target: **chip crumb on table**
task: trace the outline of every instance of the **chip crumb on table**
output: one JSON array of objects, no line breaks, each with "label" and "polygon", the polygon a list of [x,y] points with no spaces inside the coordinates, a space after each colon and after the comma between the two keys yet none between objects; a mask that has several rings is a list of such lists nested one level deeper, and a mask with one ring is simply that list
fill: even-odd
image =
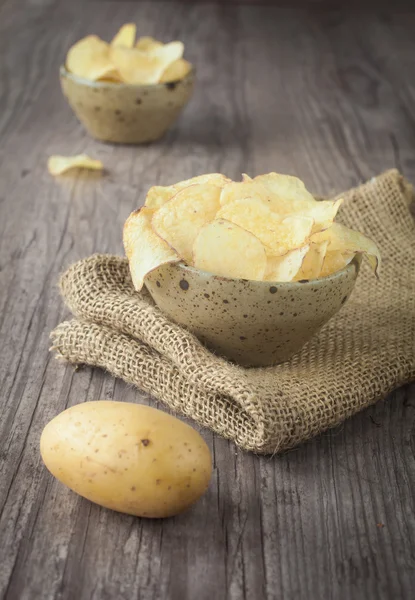
[{"label": "chip crumb on table", "polygon": [[80,154],[73,156],[68,156],[54,155],[49,157],[47,164],[49,173],[55,176],[64,174],[68,171],[79,169],[83,169],[97,171],[104,171],[104,166],[102,161],[90,158],[87,154]]}]

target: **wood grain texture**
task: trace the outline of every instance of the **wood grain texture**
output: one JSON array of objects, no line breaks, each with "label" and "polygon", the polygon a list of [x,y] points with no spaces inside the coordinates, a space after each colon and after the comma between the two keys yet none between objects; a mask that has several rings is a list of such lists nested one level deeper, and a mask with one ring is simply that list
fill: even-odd
[{"label": "wood grain texture", "polygon": [[[165,184],[204,172],[221,171],[231,177],[273,170],[298,174],[317,193],[326,194],[350,187],[394,165],[415,182],[415,15],[409,12],[296,11],[262,7],[121,2],[73,3],[50,0],[0,1],[0,499],[0,598],[10,600],[56,599],[63,600],[181,599],[386,600],[412,598],[415,585],[415,385],[406,387],[332,431],[284,455],[268,458],[241,452],[235,446],[203,429],[202,433],[214,454],[214,475],[207,495],[187,514],[164,521],[146,521],[101,509],[68,491],[44,470],[38,451],[40,433],[48,420],[70,405],[98,398],[153,403],[149,397],[100,371],[87,368],[76,371],[57,362],[49,352],[49,332],[67,313],[59,298],[56,283],[60,271],[70,263],[95,251],[121,253],[121,227],[130,211],[140,205],[150,184]],[[60,93],[57,70],[71,42],[92,31],[109,39],[118,25],[131,19],[139,23],[139,33],[184,40],[188,58],[198,65],[198,90],[180,121],[159,144],[138,148],[105,146],[88,138],[67,107]],[[84,151],[103,160],[109,171],[105,177],[90,175],[53,179],[46,173],[46,158],[53,153],[71,154]]]}]

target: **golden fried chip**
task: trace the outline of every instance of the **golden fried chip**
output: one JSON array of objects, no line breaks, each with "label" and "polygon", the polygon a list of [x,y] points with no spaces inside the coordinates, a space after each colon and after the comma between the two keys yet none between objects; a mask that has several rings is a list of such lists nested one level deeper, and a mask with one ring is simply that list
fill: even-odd
[{"label": "golden fried chip", "polygon": [[244,173],[242,175],[242,182],[252,182],[253,180],[250,176]]},{"label": "golden fried chip", "polygon": [[143,85],[154,84],[158,83],[163,73],[171,63],[182,57],[184,47],[182,42],[176,41],[154,49],[144,52],[136,48],[127,48],[123,46],[115,46],[110,48],[110,58],[124,81],[131,84]]},{"label": "golden fried chip", "polygon": [[192,259],[192,252],[193,244],[201,228],[207,223],[213,220],[219,207],[220,188],[210,184],[195,184],[187,187],[178,192],[175,196],[156,211],[152,219],[152,226],[155,232],[171,246],[186,262],[190,263]]},{"label": "golden fried chip", "polygon": [[194,243],[193,250],[194,266],[198,268],[220,276],[240,278],[255,280],[263,280],[266,266],[266,255],[263,245],[254,235],[232,223],[219,219],[207,224],[201,230]]},{"label": "golden fried chip", "polygon": [[69,170],[74,169],[103,170],[104,168],[103,163],[99,160],[95,160],[84,154],[68,157],[56,155],[50,157],[47,164],[49,173],[53,175],[61,175]]},{"label": "golden fried chip", "polygon": [[111,42],[111,46],[124,46],[131,49],[134,45],[136,36],[136,26],[133,22],[122,26]]},{"label": "golden fried chip", "polygon": [[[280,215],[299,214],[302,216],[312,218],[314,222],[312,233],[327,229],[332,224],[341,204],[344,200],[328,201],[330,200],[317,201],[306,189],[302,181],[295,177],[272,173],[255,177],[254,182],[261,185],[261,196],[273,211]],[[266,195],[262,191],[265,187]]]},{"label": "golden fried chip", "polygon": [[305,247],[295,249],[282,256],[274,257],[268,257],[266,266],[265,279],[267,281],[282,282],[290,282],[295,278],[302,264],[303,260],[309,249],[308,245],[303,246]]},{"label": "golden fried chip", "polygon": [[295,278],[297,280],[310,280],[319,278],[321,273],[328,245],[328,240],[320,243],[310,243],[308,252],[305,255],[300,268]]},{"label": "golden fried chip", "polygon": [[278,198],[289,200],[314,200],[313,196],[307,191],[303,182],[298,178],[293,176],[278,174],[272,171],[272,173],[256,176],[253,181],[261,183],[268,191],[270,193]]},{"label": "golden fried chip", "polygon": [[245,180],[241,182],[228,182],[223,188],[220,200],[221,206],[224,206],[235,201],[247,198],[252,199],[266,203],[271,201],[270,195],[265,187],[261,184],[252,180]]},{"label": "golden fried chip", "polygon": [[[281,216],[274,213],[260,200],[253,198],[244,198],[224,205],[217,214],[217,218],[222,218],[232,222],[255,235],[264,245],[268,256],[281,256],[291,250],[304,246],[312,230],[313,222],[311,218],[296,215],[290,216]],[[225,186],[222,192],[221,197],[223,193],[229,186]]]},{"label": "golden fried chip", "polygon": [[109,50],[110,48],[108,44],[95,35],[91,35],[82,39],[72,46],[68,52],[66,60],[66,68],[72,73],[80,77],[93,81],[104,78],[114,71],[114,67],[110,59]]},{"label": "golden fried chip", "polygon": [[182,79],[188,75],[192,68],[191,63],[184,59],[180,58],[172,63],[166,68],[161,77],[160,80],[161,83],[171,82],[178,81]]},{"label": "golden fried chip", "polygon": [[317,233],[330,227],[333,223],[339,208],[343,201],[342,199],[335,201],[309,201],[276,199],[271,197],[269,207],[275,212],[280,215],[299,215],[303,217],[307,217],[313,219],[313,223],[312,233]]},{"label": "golden fried chip", "polygon": [[145,204],[146,207],[154,209],[158,209],[175,195],[177,191],[174,186],[152,186],[149,190],[146,197]]},{"label": "golden fried chip", "polygon": [[314,220],[314,224],[312,232],[315,233],[329,228],[333,223],[336,215],[344,199],[339,199],[335,201],[324,200],[322,201],[314,201],[314,203],[303,210],[302,215],[308,216]]},{"label": "golden fried chip", "polygon": [[207,174],[196,176],[187,180],[185,180],[173,185],[177,190],[182,189],[188,186],[196,184],[202,184],[207,183],[221,187],[222,187],[231,180],[227,179],[223,174],[217,173],[211,173]]},{"label": "golden fried chip", "polygon": [[343,253],[337,250],[338,251],[328,251],[325,256],[321,272],[320,273],[320,277],[325,277],[337,272],[341,270],[345,267],[351,262],[355,255],[355,253],[351,252],[345,252]]},{"label": "golden fried chip", "polygon": [[146,52],[154,48],[159,48],[163,46],[163,43],[149,36],[143,36],[138,39],[135,47],[142,51]]},{"label": "golden fried chip", "polygon": [[122,83],[122,80],[119,74],[116,70],[115,70],[108,72],[104,77],[100,77],[96,80],[101,82],[118,83],[116,84]]},{"label": "golden fried chip", "polygon": [[130,214],[124,226],[123,235],[123,239],[126,255],[129,261],[130,270],[134,286],[137,291],[141,290],[146,275],[163,264],[174,262],[179,262],[180,258],[174,250],[155,233],[151,226],[151,220],[155,211],[144,207]]},{"label": "golden fried chip", "polygon": [[319,243],[328,239],[328,252],[338,251],[342,253],[363,253],[367,258],[375,274],[379,274],[381,261],[380,252],[375,242],[360,232],[350,229],[338,223],[334,223],[331,227],[324,231],[312,235],[311,241]]},{"label": "golden fried chip", "polygon": [[146,198],[145,205],[151,208],[160,208],[163,204],[169,200],[179,191],[192,185],[208,183],[222,188],[229,180],[221,174],[217,173],[212,173],[199,176],[186,180],[182,181],[170,186],[153,186],[149,191]]}]

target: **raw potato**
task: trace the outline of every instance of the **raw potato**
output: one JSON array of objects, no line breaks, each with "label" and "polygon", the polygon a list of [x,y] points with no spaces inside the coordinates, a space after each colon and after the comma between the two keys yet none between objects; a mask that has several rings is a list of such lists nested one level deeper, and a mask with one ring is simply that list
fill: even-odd
[{"label": "raw potato", "polygon": [[193,249],[194,266],[211,273],[223,276],[256,280],[262,280],[265,274],[266,262],[266,255],[262,244],[254,235],[232,223],[224,220],[216,220],[203,227],[195,241]]},{"label": "raw potato", "polygon": [[60,414],[47,424],[41,436],[40,449],[44,464],[57,479],[82,496],[104,507],[136,516],[157,518],[173,516],[187,509],[203,495],[208,486],[212,469],[210,452],[205,442],[193,428],[174,417],[148,406],[112,401],[96,401],[73,406]]},{"label": "raw potato", "polygon": [[196,184],[179,191],[174,197],[155,212],[151,223],[154,231],[166,242],[187,262],[191,262],[193,244],[201,228],[207,223],[213,220],[219,208],[220,187],[209,184]]},{"label": "raw potato", "polygon": [[180,258],[174,250],[163,240],[155,233],[151,227],[151,221],[154,211],[144,206],[130,215],[124,226],[123,235],[123,239],[126,255],[129,261],[131,275],[134,286],[137,291],[142,290],[145,275],[161,265],[172,262],[179,262]]}]

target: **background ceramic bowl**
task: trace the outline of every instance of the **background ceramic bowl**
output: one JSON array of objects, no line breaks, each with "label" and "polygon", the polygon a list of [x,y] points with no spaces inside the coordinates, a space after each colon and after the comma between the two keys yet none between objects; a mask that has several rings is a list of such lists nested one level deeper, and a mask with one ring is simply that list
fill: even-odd
[{"label": "background ceramic bowl", "polygon": [[63,92],[75,114],[92,137],[105,142],[135,144],[151,142],[160,138],[174,122],[191,97],[193,91],[195,74],[193,69],[185,78],[179,81],[152,85],[134,85],[105,82],[93,82],[71,74],[62,66],[60,70],[60,79]]},{"label": "background ceramic bowl", "polygon": [[173,320],[191,331],[212,350],[244,366],[269,366],[286,361],[301,349],[308,340],[343,306],[352,292],[360,268],[361,256],[357,257],[342,270],[328,277],[303,282],[275,283],[226,278],[207,273],[180,263],[163,265],[146,276],[146,286],[159,308]]}]

